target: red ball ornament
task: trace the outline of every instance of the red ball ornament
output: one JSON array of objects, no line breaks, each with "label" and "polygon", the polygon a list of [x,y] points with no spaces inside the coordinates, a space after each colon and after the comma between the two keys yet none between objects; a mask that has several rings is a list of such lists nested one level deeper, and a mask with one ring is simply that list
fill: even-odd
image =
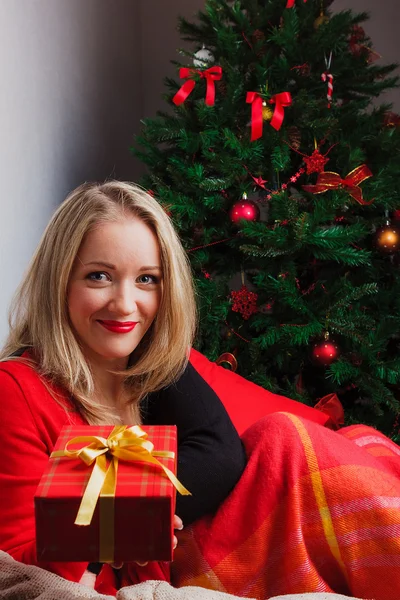
[{"label": "red ball ornament", "polygon": [[230,210],[229,215],[232,222],[236,224],[241,220],[254,221],[258,221],[260,216],[260,211],[258,206],[252,201],[247,199],[247,196],[244,192],[242,199],[235,203]]},{"label": "red ball ornament", "polygon": [[329,332],[324,335],[324,339],[314,344],[312,351],[313,358],[318,365],[328,366],[338,358],[340,353],[337,343],[329,338]]},{"label": "red ball ornament", "polygon": [[378,249],[386,253],[393,253],[399,250],[400,244],[400,233],[399,229],[391,224],[388,220],[385,225],[378,230],[375,238]]}]

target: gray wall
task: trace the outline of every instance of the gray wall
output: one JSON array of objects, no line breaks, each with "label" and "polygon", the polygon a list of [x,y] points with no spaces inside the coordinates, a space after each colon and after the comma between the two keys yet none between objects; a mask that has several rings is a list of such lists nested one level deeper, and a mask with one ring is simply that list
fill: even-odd
[{"label": "gray wall", "polygon": [[[0,172],[3,180],[0,202],[0,344],[7,332],[6,313],[12,295],[52,212],[69,191],[84,180],[101,180],[111,176],[122,179],[136,180],[143,169],[127,152],[134,136],[140,129],[140,118],[154,115],[157,109],[165,108],[161,96],[164,91],[163,78],[167,75],[175,76],[175,69],[169,61],[177,57],[176,49],[183,45],[176,28],[178,14],[191,18],[205,5],[202,0],[0,0]],[[374,41],[375,48],[387,62],[400,60],[398,25],[400,14],[400,3],[395,0],[336,0],[333,6],[338,10],[348,8],[371,11],[372,18],[365,28]],[[400,91],[395,91],[388,97],[400,113]]]},{"label": "gray wall", "polygon": [[[374,49],[383,57],[375,64],[392,63],[400,63],[400,45],[399,34],[400,12],[400,0],[335,0],[331,8],[338,11],[351,9],[356,12],[369,12],[371,17],[364,25],[365,32],[372,38]],[[400,112],[400,88],[381,96],[381,102],[393,102],[395,112]],[[400,76],[400,70],[396,71]]]},{"label": "gray wall", "polygon": [[134,124],[138,123],[141,114],[140,73],[139,3],[132,0],[0,0],[0,170],[3,183],[0,201],[0,341],[4,339],[7,330],[6,315],[11,296],[18,284],[51,213],[70,190],[85,180],[99,180],[112,176],[124,179],[134,179],[136,166],[128,151],[133,135]]}]

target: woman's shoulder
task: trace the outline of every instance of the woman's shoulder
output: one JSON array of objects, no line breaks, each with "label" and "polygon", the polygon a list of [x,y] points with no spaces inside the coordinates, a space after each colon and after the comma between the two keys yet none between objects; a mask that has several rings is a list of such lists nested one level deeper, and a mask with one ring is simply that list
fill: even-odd
[{"label": "woman's shoulder", "polygon": [[36,420],[43,420],[54,419],[63,421],[66,417],[66,413],[71,411],[71,405],[66,391],[55,385],[41,375],[35,367],[35,363],[30,354],[25,352],[21,356],[0,362],[0,411],[16,410],[33,414]]},{"label": "woman's shoulder", "polygon": [[33,360],[29,352],[25,351],[23,354],[16,356],[9,357],[8,359],[0,361],[0,370],[8,373],[15,376],[29,376],[38,377],[39,375],[35,369],[35,365]]},{"label": "woman's shoulder", "polygon": [[25,388],[29,390],[35,389],[37,386],[41,387],[45,387],[45,383],[43,378],[39,373],[35,367],[35,363],[29,351],[25,351],[24,353],[18,356],[14,356],[6,360],[0,362],[0,382],[3,382],[11,380],[23,390]]}]

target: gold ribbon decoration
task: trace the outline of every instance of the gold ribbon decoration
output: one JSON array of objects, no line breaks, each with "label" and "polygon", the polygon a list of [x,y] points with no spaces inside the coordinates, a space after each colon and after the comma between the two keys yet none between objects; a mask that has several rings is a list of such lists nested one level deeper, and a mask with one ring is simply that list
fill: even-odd
[{"label": "gold ribbon decoration", "polygon": [[365,163],[350,172],[343,180],[338,173],[326,171],[319,173],[317,181],[315,185],[308,185],[302,186],[305,191],[315,194],[324,193],[330,189],[337,189],[343,187],[360,205],[368,205],[372,204],[373,200],[368,202],[363,199],[363,194],[361,189],[359,186],[363,181],[372,176],[372,173]]},{"label": "gold ribbon decoration", "polygon": [[[86,526],[90,525],[99,497],[107,497],[112,498],[112,513],[115,494],[119,459],[128,461],[141,462],[152,464],[161,469],[181,495],[192,495],[181,483],[172,472],[155,457],[175,458],[175,453],[168,451],[154,451],[154,444],[148,439],[148,434],[138,426],[129,427],[120,425],[115,426],[107,438],[93,435],[87,436],[78,436],[69,440],[66,444],[64,450],[53,451],[50,458],[64,457],[81,459],[88,467],[94,463],[93,469],[85,490],[75,521],[76,525]],[[107,551],[101,550],[99,554],[106,554],[104,562],[113,561],[113,542],[111,532],[108,536]],[[69,450],[69,446],[75,444],[86,444],[78,450]],[[107,465],[107,457],[112,459]]]},{"label": "gold ribbon decoration", "polygon": [[217,365],[228,364],[233,372],[236,372],[238,365],[238,363],[236,357],[231,353],[228,352],[221,354],[216,361],[215,361]]}]

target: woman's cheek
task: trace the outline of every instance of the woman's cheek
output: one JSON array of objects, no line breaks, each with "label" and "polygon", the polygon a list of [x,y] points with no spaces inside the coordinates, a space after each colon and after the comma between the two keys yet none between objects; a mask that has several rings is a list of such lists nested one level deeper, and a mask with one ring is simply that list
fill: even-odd
[{"label": "woman's cheek", "polygon": [[108,302],[108,295],[106,290],[102,289],[86,289],[84,295],[83,293],[82,302],[85,307],[85,311],[89,313],[94,313],[100,310],[106,306]]}]

